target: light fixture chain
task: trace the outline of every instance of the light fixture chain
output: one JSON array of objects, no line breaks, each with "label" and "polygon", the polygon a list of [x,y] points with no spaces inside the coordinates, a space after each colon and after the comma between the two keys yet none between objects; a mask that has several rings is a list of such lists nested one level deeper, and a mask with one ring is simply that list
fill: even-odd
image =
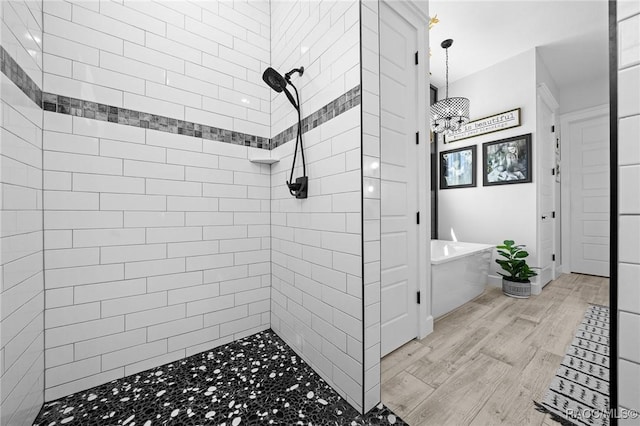
[{"label": "light fixture chain", "polygon": [[453,39],[447,39],[440,44],[445,50],[445,99],[432,104],[430,109],[432,120],[431,120],[433,132],[449,135],[458,130],[464,125],[469,122],[469,99],[461,97],[449,98],[449,64],[448,49],[453,43]]},{"label": "light fixture chain", "polygon": [[448,98],[448,76],[449,72],[448,59],[448,49],[449,48],[445,49],[446,57],[446,87],[445,98]]}]

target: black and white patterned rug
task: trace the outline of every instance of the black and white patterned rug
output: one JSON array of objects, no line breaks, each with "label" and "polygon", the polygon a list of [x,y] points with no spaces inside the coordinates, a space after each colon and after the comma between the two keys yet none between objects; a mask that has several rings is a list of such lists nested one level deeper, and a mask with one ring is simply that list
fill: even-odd
[{"label": "black and white patterned rug", "polygon": [[535,402],[536,408],[540,411],[551,414],[552,419],[564,425],[585,425],[592,426],[601,425],[608,426],[610,409],[609,402],[609,308],[604,306],[591,305],[588,309],[562,362],[556,373],[542,402]]},{"label": "black and white patterned rug", "polygon": [[342,398],[280,339],[273,331],[268,330],[196,355],[92,388],[45,404],[35,421],[34,426],[76,425],[87,426],[124,425],[132,426],[171,425],[219,425],[232,426],[255,425],[406,425],[406,423],[381,404],[365,415],[361,415]]}]

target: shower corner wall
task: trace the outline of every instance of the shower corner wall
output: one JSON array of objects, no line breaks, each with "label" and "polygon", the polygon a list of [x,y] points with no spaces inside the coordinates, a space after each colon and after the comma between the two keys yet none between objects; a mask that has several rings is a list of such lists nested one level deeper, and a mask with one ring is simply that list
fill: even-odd
[{"label": "shower corner wall", "polygon": [[154,367],[203,352],[270,327],[270,166],[248,161],[256,150],[269,150],[271,97],[258,72],[269,62],[270,21],[268,3],[224,2],[197,3],[109,2],[69,2],[50,0],[44,2],[45,41],[46,57],[44,71],[44,216],[46,259],[46,381],[45,400],[49,401]]},{"label": "shower corner wall", "polygon": [[43,326],[44,304],[42,198],[42,111],[40,107],[42,80],[42,14],[40,3],[17,0],[10,0],[1,2],[1,37],[2,71],[0,75],[1,125],[0,148],[0,187],[1,211],[0,240],[1,301],[0,314],[0,356],[2,360],[0,374],[0,424],[31,424],[43,403],[44,375],[44,331]]},{"label": "shower corner wall", "polygon": [[[640,206],[638,202],[638,171],[640,167],[640,152],[638,148],[640,137],[640,100],[638,96],[640,89],[640,33],[636,30],[640,24],[640,3],[629,1],[618,1],[615,9],[610,9],[611,19],[617,22],[618,33],[612,35],[619,54],[611,59],[610,68],[613,88],[617,88],[617,92],[612,92],[611,123],[615,128],[617,140],[612,139],[613,148],[618,154],[617,158],[611,158],[613,167],[610,173],[618,175],[617,186],[618,190],[616,218],[611,221],[618,226],[617,237],[611,240],[617,242],[617,263],[612,265],[614,271],[611,285],[617,285],[617,303],[611,302],[611,306],[617,306],[618,341],[617,358],[617,366],[618,380],[611,383],[613,387],[617,382],[617,410],[622,413],[638,413],[640,409],[640,395],[638,391],[638,382],[640,378],[640,355],[637,336],[640,319],[640,304],[638,274],[640,270],[640,248],[637,237],[640,233]],[[627,420],[621,420],[618,424],[624,424]]]},{"label": "shower corner wall", "polygon": [[[293,82],[300,88],[302,109],[305,153],[309,178],[309,199],[297,200],[288,193],[285,183],[288,179],[295,145],[293,132],[285,132],[286,128],[295,122],[295,113],[284,96],[275,94],[272,100],[273,157],[281,160],[272,166],[272,329],[326,381],[357,410],[363,411],[363,387],[362,220],[360,42],[359,0],[326,2],[272,2],[272,22],[284,23],[273,27],[271,39],[272,67],[282,72],[303,65],[305,69],[304,75]],[[295,43],[284,33],[295,33]],[[303,174],[298,166],[295,176]]]},{"label": "shower corner wall", "polygon": [[[365,412],[379,401],[379,284],[379,189],[363,198],[362,184],[378,188],[379,175],[362,169],[379,155],[377,131],[377,82],[362,98],[361,81],[361,13],[375,12],[377,2],[284,3],[282,21],[262,4],[221,3],[215,12],[197,4],[180,10],[162,6],[152,10],[147,3],[74,4],[53,0],[42,2],[2,2],[3,17],[16,15],[13,40],[3,32],[2,47],[13,41],[20,49],[7,49],[44,91],[44,112],[2,75],[3,309],[2,421],[27,422],[34,418],[44,399],[48,401],[200,352],[271,327],[354,407]],[[272,63],[278,69],[306,66],[301,86],[304,113],[310,126],[305,136],[310,179],[310,199],[297,201],[286,194],[284,182],[294,144],[290,142],[273,149],[280,162],[272,166],[249,163],[252,149],[267,148],[273,130],[291,123],[285,97],[273,98],[258,76],[268,64],[274,51]],[[294,28],[310,46],[291,45],[277,33]],[[206,18],[220,19],[219,41],[212,44]],[[308,22],[295,21],[296,12],[308,12]],[[363,131],[365,120],[375,120],[370,134]],[[42,38],[48,50],[42,67]],[[272,30],[271,21],[288,23]],[[30,32],[32,41],[17,40]],[[19,314],[28,323],[13,322]]]},{"label": "shower corner wall", "polygon": [[363,262],[364,278],[363,282],[364,334],[365,349],[364,356],[364,412],[369,411],[381,401],[381,379],[380,370],[381,348],[380,341],[381,319],[380,282],[381,258],[380,224],[381,212],[380,181],[380,118],[379,83],[379,1],[362,0],[361,5],[362,110],[362,170],[363,192],[363,227],[362,236],[364,253]]}]

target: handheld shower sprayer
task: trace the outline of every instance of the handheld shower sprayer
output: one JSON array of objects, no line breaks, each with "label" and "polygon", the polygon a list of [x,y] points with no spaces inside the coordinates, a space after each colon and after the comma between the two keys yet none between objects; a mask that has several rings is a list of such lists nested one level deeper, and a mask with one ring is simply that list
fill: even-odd
[{"label": "handheld shower sprayer", "polygon": [[[297,88],[291,81],[291,76],[295,73],[302,77],[305,67],[295,68],[286,73],[284,77],[271,67],[268,67],[264,72],[262,78],[266,84],[278,93],[284,92],[290,102],[294,107],[298,114],[298,125],[296,137],[296,142],[293,161],[291,169],[290,179],[286,182],[291,195],[299,199],[307,198],[308,177],[306,175],[306,165],[302,141],[301,118],[301,113],[299,96]],[[299,177],[293,183],[293,176],[298,149],[298,144],[300,147],[300,151],[302,159],[303,171],[303,176]],[[295,92],[295,100],[289,89],[288,91],[286,85],[291,85]]]}]

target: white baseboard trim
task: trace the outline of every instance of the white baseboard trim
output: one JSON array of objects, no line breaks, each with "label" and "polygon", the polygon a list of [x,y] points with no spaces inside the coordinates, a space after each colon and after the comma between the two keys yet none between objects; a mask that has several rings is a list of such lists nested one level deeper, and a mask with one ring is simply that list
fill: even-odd
[{"label": "white baseboard trim", "polygon": [[543,286],[540,285],[540,283],[536,283],[532,282],[531,287],[531,294],[533,295],[537,295],[541,294],[542,288]]},{"label": "white baseboard trim", "polygon": [[488,286],[500,288],[502,288],[502,276],[496,275],[488,275]]},{"label": "white baseboard trim", "polygon": [[434,319],[432,315],[428,315],[426,320],[424,324],[425,325],[424,334],[417,337],[419,339],[421,339],[432,333],[434,329]]}]

